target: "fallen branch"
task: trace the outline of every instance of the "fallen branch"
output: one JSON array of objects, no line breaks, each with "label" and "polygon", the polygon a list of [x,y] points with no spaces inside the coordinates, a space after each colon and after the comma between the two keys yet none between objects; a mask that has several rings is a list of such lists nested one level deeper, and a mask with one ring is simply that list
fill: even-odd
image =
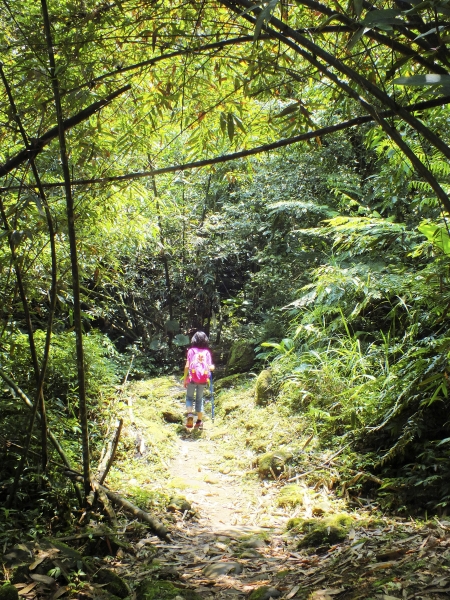
[{"label": "fallen branch", "polygon": [[315,468],[303,473],[299,474],[297,474],[293,477],[287,480],[287,482],[290,482],[295,481],[306,476],[315,472],[319,469],[320,469],[328,465],[347,448],[351,445],[347,443],[347,445],[343,447],[337,452],[324,462],[316,467]]},{"label": "fallen branch", "polygon": [[104,481],[113,463],[117,449],[118,444],[123,424],[123,419],[121,418],[118,423],[117,428],[113,437],[108,444],[108,449],[101,463],[98,467],[96,479],[97,479],[99,484],[103,484]]},{"label": "fallen branch", "polygon": [[[235,160],[281,148],[303,141],[317,138],[366,123],[374,121],[374,117],[370,115],[364,115],[330,126],[307,132],[275,142],[244,150],[208,159],[170,166],[152,170],[99,178],[81,179],[75,179],[71,181],[71,186],[81,186],[95,184],[104,184],[153,177],[158,175],[194,169]],[[431,100],[407,106],[401,107],[402,111],[409,113],[446,105],[450,103],[450,95]],[[64,181],[49,183],[43,183],[42,187],[46,189],[55,188],[64,186]],[[397,115],[393,109],[379,112],[379,118],[385,118]],[[21,189],[19,185],[18,186],[0,187],[0,192],[11,191]],[[0,177],[3,173],[5,166],[0,168]]]},{"label": "fallen branch", "polygon": [[111,505],[107,496],[97,481],[91,478],[91,483],[93,490],[97,493],[100,500],[104,507],[104,508],[113,527],[118,528],[119,524],[118,525],[117,517],[114,510]]},{"label": "fallen branch", "polygon": [[[148,524],[153,532],[162,539],[169,539],[169,532],[165,526],[159,521],[148,513],[140,509],[136,506],[116,493],[99,484],[97,481],[91,478],[91,484],[96,487],[96,491],[102,491],[110,500],[123,508],[127,512],[131,514],[140,520]],[[72,470],[65,470],[65,472],[68,477],[77,481],[83,481],[83,477],[82,474]]]}]

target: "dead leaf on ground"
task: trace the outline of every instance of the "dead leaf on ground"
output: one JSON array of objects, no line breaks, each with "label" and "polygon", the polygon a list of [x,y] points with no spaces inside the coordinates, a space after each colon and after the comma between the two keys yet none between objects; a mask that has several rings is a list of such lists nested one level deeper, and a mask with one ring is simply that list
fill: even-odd
[{"label": "dead leaf on ground", "polygon": [[381,553],[380,553],[376,555],[377,560],[382,561],[392,561],[402,556],[407,553],[408,550],[405,548],[394,548]]},{"label": "dead leaf on ground", "polygon": [[68,586],[64,586],[60,588],[59,588],[52,597],[51,600],[56,600],[60,597],[64,595],[69,589],[69,587]]},{"label": "dead leaf on ground", "polygon": [[31,592],[37,585],[37,582],[33,582],[22,589],[18,591],[19,596],[24,596]]},{"label": "dead leaf on ground", "polygon": [[332,600],[332,596],[329,595],[326,590],[317,590],[312,593],[309,598],[311,600]]},{"label": "dead leaf on ground", "polygon": [[289,593],[285,596],[286,600],[289,600],[294,597],[299,590],[300,589],[300,585],[296,585],[291,589]]},{"label": "dead leaf on ground", "polygon": [[36,574],[31,574],[30,576],[33,580],[37,582],[42,583],[49,585],[53,585],[55,583],[55,579],[52,577],[46,575]]}]

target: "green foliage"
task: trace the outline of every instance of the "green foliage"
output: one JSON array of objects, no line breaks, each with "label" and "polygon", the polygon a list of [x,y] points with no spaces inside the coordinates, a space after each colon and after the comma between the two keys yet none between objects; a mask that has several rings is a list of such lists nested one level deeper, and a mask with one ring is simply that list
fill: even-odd
[{"label": "green foliage", "polygon": [[[68,406],[76,403],[77,393],[77,383],[75,337],[74,332],[64,332],[53,336],[47,372],[46,394],[56,400],[61,400]],[[86,379],[88,395],[92,400],[97,399],[101,392],[105,393],[117,381],[114,360],[117,356],[117,352],[109,340],[97,332],[93,331],[84,337]],[[8,353],[3,354],[4,368],[11,371],[19,386],[26,390],[33,390],[34,382],[30,380],[32,365],[28,349],[28,335],[18,334],[10,337]],[[45,333],[39,330],[35,332],[35,341],[38,354],[42,354],[45,341]]]}]

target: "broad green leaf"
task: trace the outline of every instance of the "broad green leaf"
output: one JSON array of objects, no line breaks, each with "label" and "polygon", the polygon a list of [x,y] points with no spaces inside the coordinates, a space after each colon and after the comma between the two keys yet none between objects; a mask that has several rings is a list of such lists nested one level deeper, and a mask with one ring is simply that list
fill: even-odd
[{"label": "broad green leaf", "polygon": [[432,34],[436,34],[438,29],[439,32],[444,30],[445,28],[445,26],[439,26],[438,28],[434,27],[426,32],[417,36],[414,40],[415,41],[419,39],[427,36]]},{"label": "broad green leaf", "polygon": [[190,341],[189,337],[183,334],[178,334],[173,338],[173,343],[178,346],[185,346],[189,345]]},{"label": "broad green leaf", "polygon": [[440,227],[435,225],[424,223],[426,224],[421,224],[417,229],[426,236],[428,240],[444,252],[445,254],[450,255],[450,237],[447,231],[444,227]]},{"label": "broad green leaf", "polygon": [[227,128],[227,117],[225,113],[223,112],[221,112],[220,117],[220,127],[223,135],[225,135]]},{"label": "broad green leaf", "polygon": [[[424,0],[424,1],[416,3],[416,5],[412,8],[408,10],[404,11],[404,14],[412,14],[416,13],[420,11],[431,7],[433,3],[431,0]],[[414,4],[414,1],[410,3]]]},{"label": "broad green leaf", "polygon": [[166,331],[171,333],[175,333],[179,331],[180,329],[180,325],[178,321],[176,320],[167,320],[165,324]]},{"label": "broad green leaf", "polygon": [[246,129],[242,121],[238,116],[234,114],[234,121],[235,123],[238,127],[244,134],[246,133]]},{"label": "broad green leaf", "polygon": [[159,350],[162,346],[161,342],[158,338],[152,340],[149,346],[150,350]]},{"label": "broad green leaf", "polygon": [[374,10],[367,13],[362,21],[366,25],[370,26],[391,25],[400,23],[404,22],[397,18],[401,14],[400,11],[393,9],[387,9],[385,10]]},{"label": "broad green leaf", "polygon": [[449,442],[450,441],[450,437],[449,437],[447,438],[446,438],[442,440],[437,443],[437,446],[439,446]]},{"label": "broad green leaf", "polygon": [[404,65],[411,60],[412,57],[406,56],[404,56],[394,63],[386,73],[386,79],[390,79],[400,67]]},{"label": "broad green leaf", "polygon": [[340,20],[340,16],[339,13],[337,13],[330,16],[316,28],[319,33],[321,30],[332,22],[336,20]]},{"label": "broad green leaf", "polygon": [[281,112],[277,114],[274,118],[280,118],[298,111],[301,105],[297,102],[291,104],[284,108]]}]

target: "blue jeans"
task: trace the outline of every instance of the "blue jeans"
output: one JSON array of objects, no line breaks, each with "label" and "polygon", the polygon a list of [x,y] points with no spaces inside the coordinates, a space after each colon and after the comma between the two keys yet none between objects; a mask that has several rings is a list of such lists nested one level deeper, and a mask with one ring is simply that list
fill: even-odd
[{"label": "blue jeans", "polygon": [[203,395],[204,389],[206,384],[198,384],[191,382],[187,384],[186,393],[186,407],[188,412],[192,412],[194,401],[195,397],[195,412],[199,413],[203,412]]}]

